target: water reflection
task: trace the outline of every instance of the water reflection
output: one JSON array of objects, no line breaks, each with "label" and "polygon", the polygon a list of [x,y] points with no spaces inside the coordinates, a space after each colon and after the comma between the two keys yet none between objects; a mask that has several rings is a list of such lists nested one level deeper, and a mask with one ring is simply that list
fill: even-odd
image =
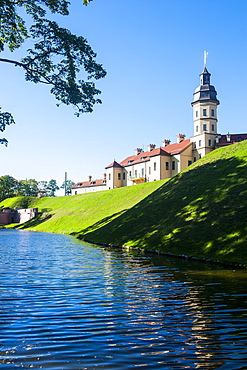
[{"label": "water reflection", "polygon": [[0,249],[1,253],[0,270],[0,317],[1,369],[25,368],[66,369],[131,369],[138,367],[149,369],[244,369],[247,363],[246,336],[247,329],[246,282],[247,275],[245,271],[229,271],[196,263],[107,249],[83,243],[66,236],[9,230],[0,230]]}]

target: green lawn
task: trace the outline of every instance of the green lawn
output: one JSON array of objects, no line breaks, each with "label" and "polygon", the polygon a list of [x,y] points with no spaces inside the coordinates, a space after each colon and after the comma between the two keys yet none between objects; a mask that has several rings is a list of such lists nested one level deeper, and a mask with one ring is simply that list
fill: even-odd
[{"label": "green lawn", "polygon": [[[240,143],[217,150],[204,157],[181,173],[168,181],[160,181],[101,192],[69,197],[29,199],[29,205],[38,207],[44,214],[38,218],[20,227],[28,227],[36,230],[71,234],[83,239],[94,241],[152,249],[204,258],[208,258],[225,262],[247,264],[247,140]],[[14,198],[3,201],[0,206],[11,207],[24,199]]]}]

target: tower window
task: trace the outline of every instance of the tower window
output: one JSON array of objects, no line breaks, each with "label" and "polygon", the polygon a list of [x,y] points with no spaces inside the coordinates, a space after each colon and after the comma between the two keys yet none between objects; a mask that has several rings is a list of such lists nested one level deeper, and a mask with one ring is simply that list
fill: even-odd
[{"label": "tower window", "polygon": [[125,171],[123,174],[123,180],[125,180]]},{"label": "tower window", "polygon": [[211,140],[208,141],[209,146],[211,146]]},{"label": "tower window", "polygon": [[199,148],[201,145],[201,140],[199,140]]},{"label": "tower window", "polygon": [[212,131],[215,131],[215,126],[216,125],[212,124]]},{"label": "tower window", "polygon": [[203,131],[206,131],[207,129],[207,125],[205,124],[203,124]]},{"label": "tower window", "polygon": [[109,180],[111,180],[111,174],[109,172]]},{"label": "tower window", "polygon": [[172,170],[175,170],[175,161],[172,161]]},{"label": "tower window", "polygon": [[198,111],[196,111],[196,117],[198,117]]},{"label": "tower window", "polygon": [[196,126],[196,132],[198,132],[198,126]]},{"label": "tower window", "polygon": [[203,109],[203,116],[207,116],[207,110],[205,109]]},{"label": "tower window", "polygon": [[211,116],[215,116],[215,112],[213,108],[211,111]]},{"label": "tower window", "polygon": [[166,162],[166,170],[169,170],[169,162]]},{"label": "tower window", "polygon": [[118,173],[118,180],[121,180],[121,173]]},{"label": "tower window", "polygon": [[154,162],[154,171],[156,171],[156,162]]}]

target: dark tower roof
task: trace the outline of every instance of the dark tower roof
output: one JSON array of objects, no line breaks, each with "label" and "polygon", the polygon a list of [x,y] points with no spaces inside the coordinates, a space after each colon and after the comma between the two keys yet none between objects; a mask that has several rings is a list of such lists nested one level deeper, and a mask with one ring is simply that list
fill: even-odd
[{"label": "dark tower roof", "polygon": [[210,84],[210,78],[211,74],[210,74],[207,69],[205,65],[204,68],[201,74],[200,75],[200,86],[195,89],[194,95],[194,99],[192,103],[191,102],[192,106],[199,101],[206,102],[212,101],[217,103],[217,105],[221,103],[219,101],[217,98],[217,91],[216,91],[214,86]]},{"label": "dark tower roof", "polygon": [[106,167],[105,168],[105,169],[113,167],[117,167],[121,168],[122,167],[119,163],[114,160],[113,162]]}]

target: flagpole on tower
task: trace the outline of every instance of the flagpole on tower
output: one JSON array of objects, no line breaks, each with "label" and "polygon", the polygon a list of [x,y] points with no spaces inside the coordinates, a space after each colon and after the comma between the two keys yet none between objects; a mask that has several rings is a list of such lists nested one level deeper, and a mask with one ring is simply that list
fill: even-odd
[{"label": "flagpole on tower", "polygon": [[208,52],[204,51],[204,67],[206,67],[206,62],[208,54]]}]

